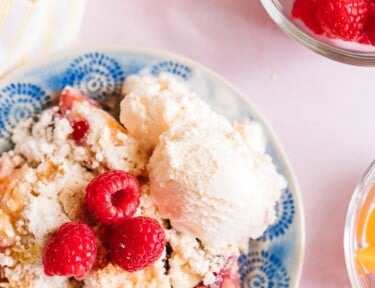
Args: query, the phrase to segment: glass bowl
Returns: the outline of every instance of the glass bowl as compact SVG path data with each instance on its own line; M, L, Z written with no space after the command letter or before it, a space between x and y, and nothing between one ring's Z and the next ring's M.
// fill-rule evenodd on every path
M292 17L291 12L293 6L294 0L260 0L266 11L274 21L284 32L305 46L318 53L324 56L337 61L349 64L364 66L375 66L375 46L365 45L337 40L330 39L326 37L314 34L299 20Z
M351 198L346 218L344 236L344 245L345 257L347 269L352 286L357 288L361 287L366 288L375 287L375 274L368 273L366 268L362 265L358 255L358 251L369 246L369 245L365 240L365 233L371 213L375 207L375 160L366 171L357 185Z

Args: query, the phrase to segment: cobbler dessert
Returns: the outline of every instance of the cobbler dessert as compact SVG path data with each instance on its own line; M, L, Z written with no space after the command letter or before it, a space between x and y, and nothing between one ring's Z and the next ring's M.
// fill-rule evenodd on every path
M67 86L60 94L58 105L48 108L38 115L19 123L11 137L15 148L2 154L0 161L0 288L55 287L115 288L136 287L186 288L201 287L212 288L239 287L237 257L248 248L248 238L258 238L275 219L274 206L286 184L285 179L277 173L271 159L265 152L265 143L261 127L256 122L232 123L216 113L194 93L172 75L162 74L156 77L133 75L124 82L119 121L101 108L100 104Z

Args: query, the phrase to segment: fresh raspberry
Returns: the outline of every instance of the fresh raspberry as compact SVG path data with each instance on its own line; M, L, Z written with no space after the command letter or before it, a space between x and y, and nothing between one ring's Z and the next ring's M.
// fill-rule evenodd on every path
M298 19L299 19L309 28L315 33L318 34L322 34L323 32L322 28L316 16L319 4L321 0L296 0L294 3L292 10L292 16Z
M165 246L165 237L164 230L156 220L148 217L141 216L133 218L127 220L118 226L112 228L109 237L110 256L111 260L125 270L131 272L137 271L146 268L158 259L161 255Z
M73 122L72 126L73 130L72 135L71 135L73 139L77 145L82 145L84 142L86 138L90 127L89 128L89 124L87 120L79 120L81 121L77 121Z
M84 278L85 274L89 271L94 263L96 257L97 249L96 239L93 230L86 224L75 222L71 222L65 224L60 227L54 236L49 242L45 248L43 258L44 271L46 275L51 276L57 275L62 276L74 277L79 280Z
M323 30L328 37L341 39L347 41L359 41L363 34L368 18L368 12L369 6L367 0L323 0L319 5L316 16Z
M90 182L86 188L86 206L88 211L98 220L106 224L118 224L133 216L140 203L140 185L136 177L124 171L116 170L112 170L99 175Z

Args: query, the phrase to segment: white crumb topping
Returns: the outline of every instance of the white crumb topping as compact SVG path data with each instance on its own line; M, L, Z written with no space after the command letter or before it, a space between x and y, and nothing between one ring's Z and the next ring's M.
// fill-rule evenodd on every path
M72 130L67 119L57 117L57 107L45 110L41 113L40 117L36 123L33 122L31 118L20 122L14 132L12 139L16 145L14 151L26 158L29 163L39 163L45 160L46 157L53 157L56 162L59 162L68 156L71 150L66 143L69 135L71 134Z
M147 216L155 219L159 221L159 223L162 223L162 219L156 207L149 194L150 192L149 193L150 188L148 184L146 184L141 186L141 192L142 192L140 200L140 205L136 212L134 216Z
M74 170L66 177L71 177L71 179L60 191L58 195L59 201L65 214L72 220L80 219L82 216L82 211L84 210L84 206L85 188L89 182L94 176L91 172L83 170L80 166L76 168L78 174L74 174Z
M162 260L163 256L147 268L142 270L130 273L123 270L116 266L109 264L103 269L95 271L90 272L85 279L85 288L104 288L102 287L111 288L171 288L169 277L165 273L164 263Z
M132 173L138 175L144 171L148 156L141 148L138 141L126 134L124 128L105 112L97 108L90 106L85 102L75 104L71 113L79 115L79 117L88 121L90 129L84 146L76 146L70 136L73 130L68 120L58 115L56 107L43 111L40 116L39 120L35 123L30 119L20 122L14 132L12 139L16 145L14 151L26 158L29 163L40 163L49 159L57 163L63 162L67 158L73 161L81 163L90 168L100 171L108 169L121 169Z
M68 288L68 278L55 276L56 277L49 277L44 274L43 267L39 260L34 263L30 264L21 264L17 265L14 269L4 268L5 274L9 281L9 288Z
M218 274L225 265L228 259L239 255L239 251L237 246L228 246L222 249L214 249L211 247L205 246L196 239L190 235L185 233L181 233L172 229L166 231L167 240L170 244L172 249L172 254L170 255L169 262L170 268L169 275L171 279L171 283L173 287L193 287L202 282L203 284L208 286L213 284L217 280L215 275Z
M33 193L27 194L27 199L28 203L22 214L24 219L28 222L29 231L34 235L38 243L42 244L44 241L46 236L55 230L64 223L71 221L67 214L64 210L64 206L60 204L59 197L60 193L67 190L67 188L79 185L83 194L84 188L88 181L84 179L83 175L85 170L79 165L68 161L61 163L57 171L52 171L49 162L43 162L36 170L36 174L40 173L44 173L48 175L52 174L52 179L47 180L37 180L33 188Z
M14 264L15 263L13 258L4 254L5 253L0 253L0 266L7 267L12 267Z
M15 233L11 220L10 216L5 213L1 208L0 211L0 247L8 247L13 244L14 244L15 238Z
M124 128L106 113L85 103L76 103L73 108L72 113L76 114L88 121L90 127L86 142L86 148L89 149L84 156L86 160L94 157L93 166L95 168L102 163L108 169L119 169L131 172L136 175L140 175L143 171L148 158L146 154L139 145L138 141L126 134ZM93 157L89 155L86 154L94 154Z

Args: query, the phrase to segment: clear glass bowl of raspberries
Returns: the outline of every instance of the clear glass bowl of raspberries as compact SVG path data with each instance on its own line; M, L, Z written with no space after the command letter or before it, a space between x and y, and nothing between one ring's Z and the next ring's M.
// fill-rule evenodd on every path
M365 288L375 287L375 162L374 160L365 172L356 187L353 193L347 212L344 236L344 246L346 265L352 287Z
M290 36L312 50L328 58L344 63L362 66L375 66L375 0L260 0L265 9L278 26Z

